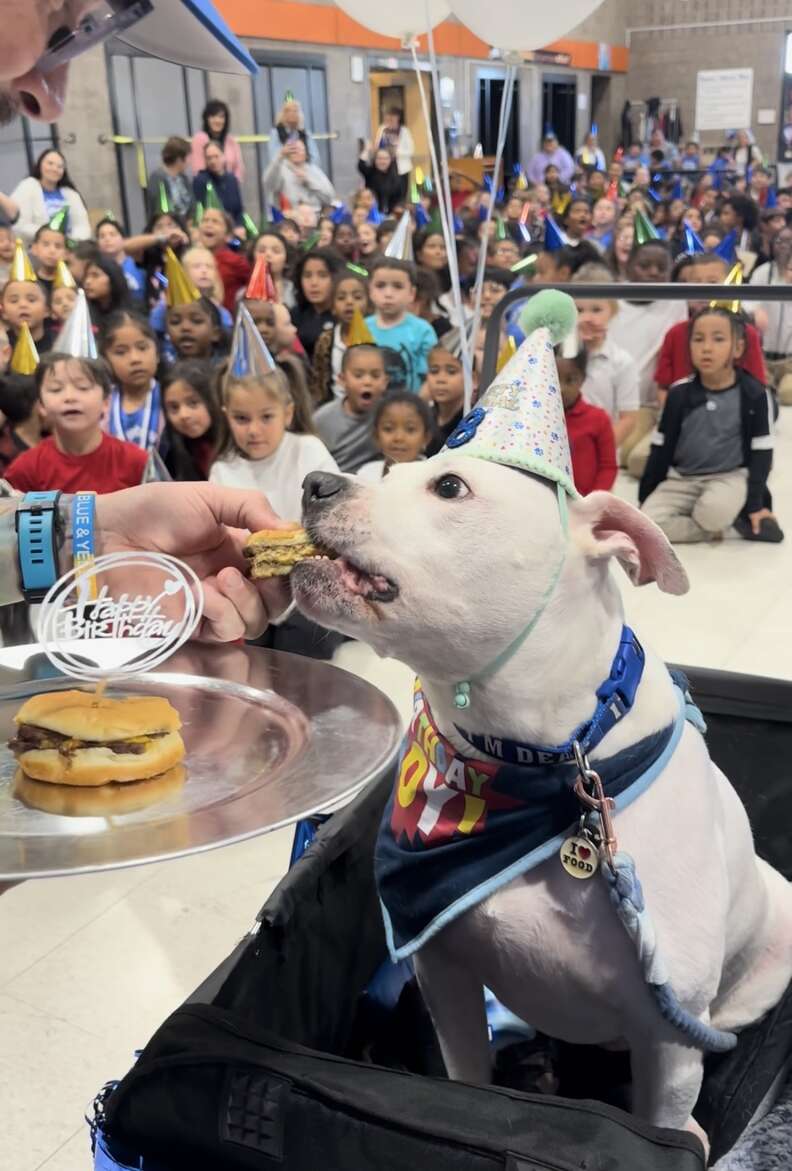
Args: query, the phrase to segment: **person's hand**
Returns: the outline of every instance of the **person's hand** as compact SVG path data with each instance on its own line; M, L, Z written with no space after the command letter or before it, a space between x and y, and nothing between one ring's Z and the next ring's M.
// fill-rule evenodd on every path
M245 228L240 226L235 228L233 234L236 238L243 242L247 239L247 234Z
M196 638L219 642L258 637L266 628L270 620L283 612L291 601L288 583L280 579L255 583L243 576L247 563L242 551L248 533L262 529L286 527L261 494L204 483L154 483L96 497L96 515L100 554L147 550L168 554L185 561L202 581L204 593L204 614Z
M747 514L754 535L759 535L762 521L767 518L775 520L774 514L768 508L763 508L755 512Z
M167 235L167 241L170 247L177 249L189 244L190 240L186 233L179 228L173 228Z

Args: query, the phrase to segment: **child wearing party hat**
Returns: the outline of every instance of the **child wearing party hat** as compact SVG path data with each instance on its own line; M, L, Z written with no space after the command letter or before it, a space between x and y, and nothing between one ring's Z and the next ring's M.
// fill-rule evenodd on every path
M111 382L106 364L98 360L84 294L80 291L72 314L59 336L59 350L44 356L34 372L41 413L51 434L15 459L6 470L6 480L21 492L59 490L69 493L80 491L110 492L140 484L146 467L146 453L138 447L105 433L102 428L111 392Z
M293 431L295 408L287 377L276 365L244 303L239 308L227 369L221 383L222 403L227 426L227 437L210 471L209 480L225 486L259 490L265 495L276 512L285 519L300 518L302 483L308 473L314 471L338 471L338 467L323 442L314 434Z
M9 279L2 291L2 315L7 327L11 346L15 345L19 331L23 324L28 326L40 354L51 348L55 332L48 318L47 298L21 241L17 240Z
M54 282L58 264L64 261L66 256L66 237L62 227L53 226L52 222L41 226L36 232L30 248L30 253L34 261L37 278L49 301L54 287Z
M76 282L65 261L61 259L56 268L50 300L50 311L53 321L61 326L71 314L77 299L77 287Z
M167 279L165 324L169 343L177 360L192 359L217 360L227 352L227 340L223 331L218 307L195 286L172 249L165 248L165 274Z
M364 320L370 308L367 278L354 268L346 266L334 277L332 308L332 313L335 324L320 335L315 345L309 380L312 398L317 406L336 398L343 398L345 392L341 380L343 357L348 347L363 344L375 345L374 339Z

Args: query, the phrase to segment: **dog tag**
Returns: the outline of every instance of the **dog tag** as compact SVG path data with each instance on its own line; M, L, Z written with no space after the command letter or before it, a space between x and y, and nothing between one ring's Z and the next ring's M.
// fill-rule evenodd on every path
M584 837L575 835L566 839L561 847L559 855L563 867L568 874L577 879L589 879L596 873L599 863L598 851L591 841Z

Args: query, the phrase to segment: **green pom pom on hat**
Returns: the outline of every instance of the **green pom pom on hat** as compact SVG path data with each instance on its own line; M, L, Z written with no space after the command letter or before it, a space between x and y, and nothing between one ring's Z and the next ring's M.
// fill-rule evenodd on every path
M577 313L572 297L560 290L544 289L530 298L520 314L520 326L527 337L539 327L547 329L554 344L558 344L575 328Z

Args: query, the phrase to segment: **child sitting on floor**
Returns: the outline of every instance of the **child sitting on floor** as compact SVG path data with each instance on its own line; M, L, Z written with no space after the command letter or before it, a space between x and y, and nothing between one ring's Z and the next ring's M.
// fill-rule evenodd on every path
M705 307L691 322L690 352L693 375L670 388L657 431L653 434L650 455L639 487L639 499L646 514L658 524L672 542L696 542L720 539L732 525L744 539L777 543L784 536L771 510L767 482L772 463L773 433L768 389L737 365L745 347L742 319L724 307Z

